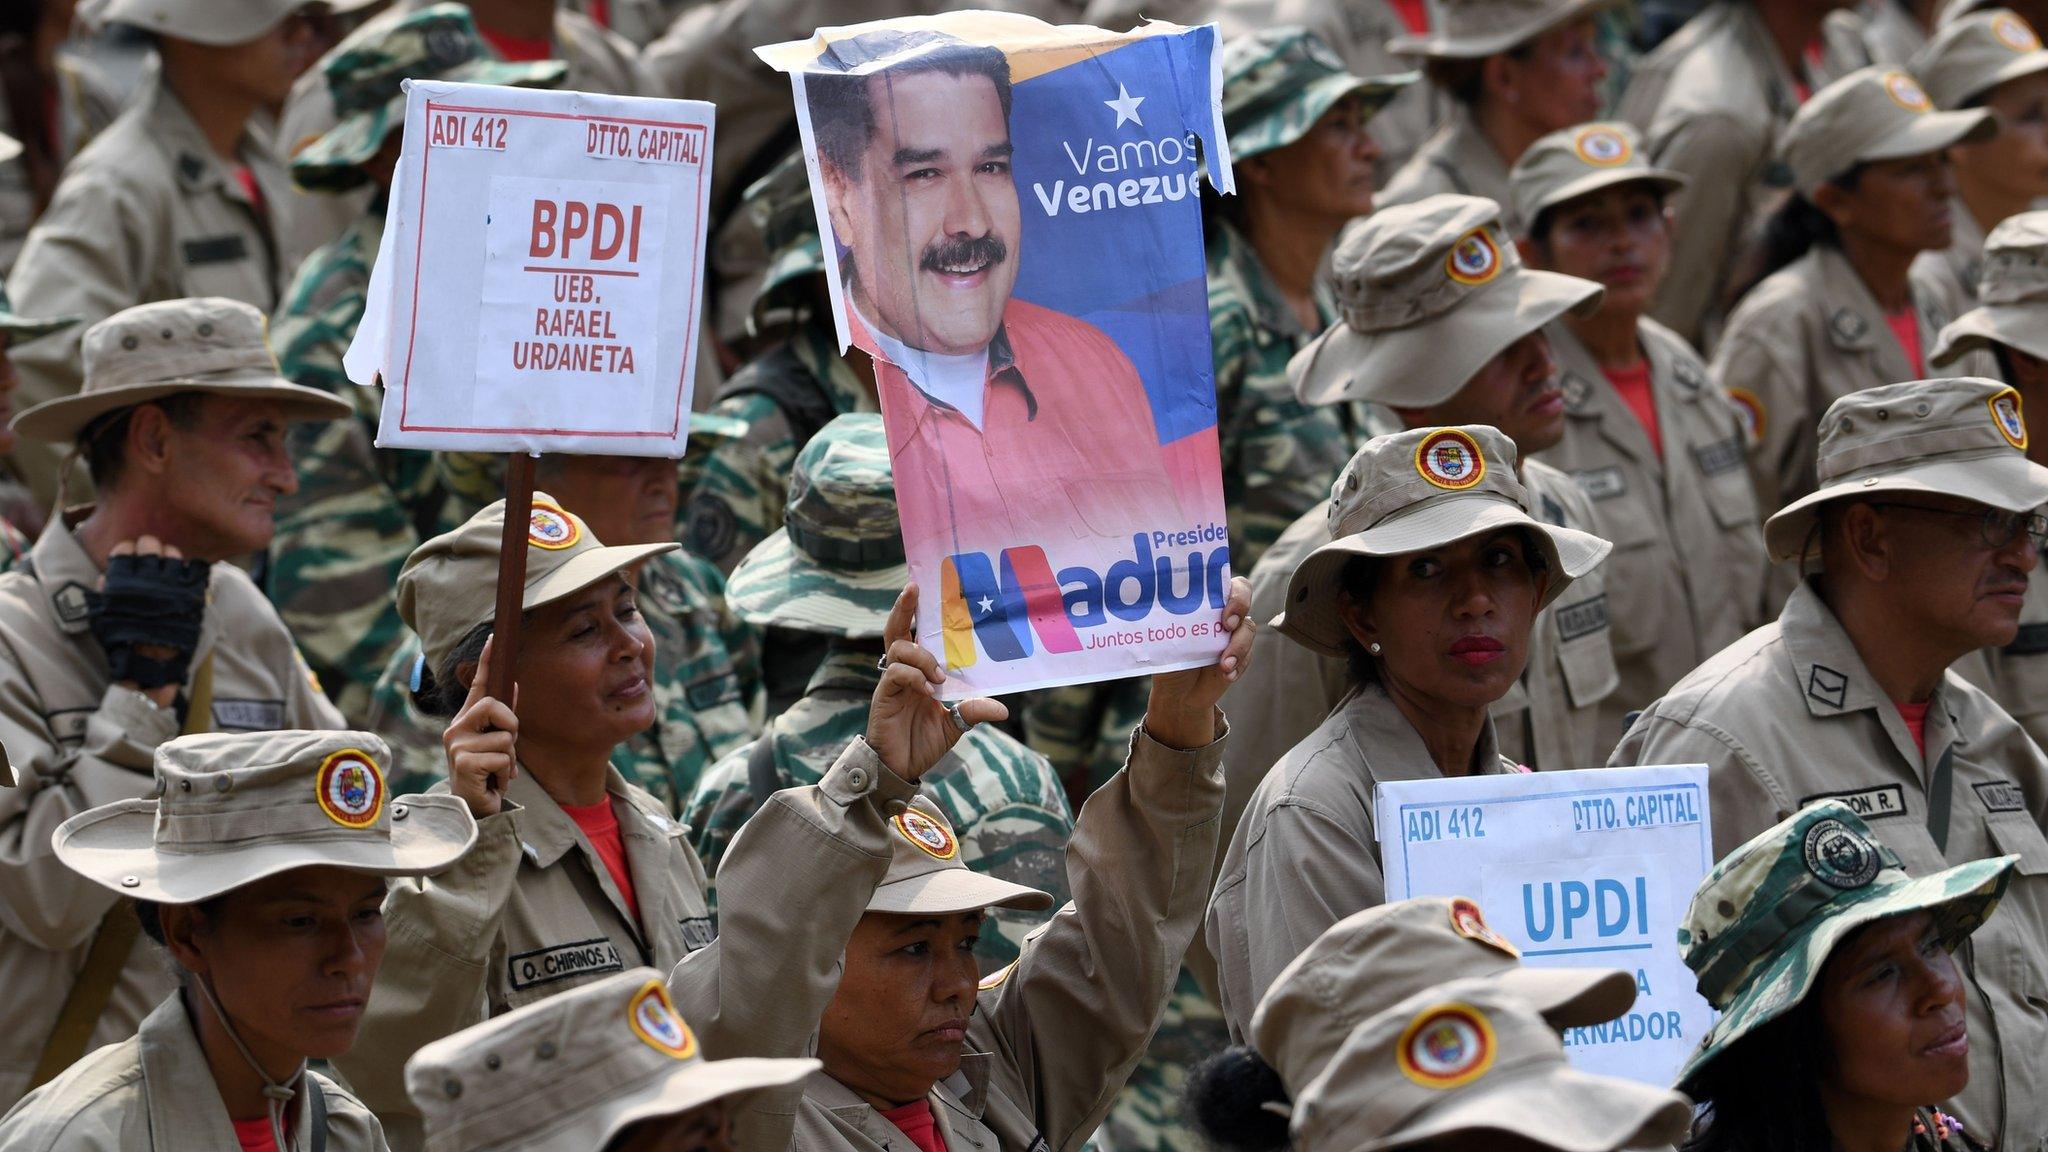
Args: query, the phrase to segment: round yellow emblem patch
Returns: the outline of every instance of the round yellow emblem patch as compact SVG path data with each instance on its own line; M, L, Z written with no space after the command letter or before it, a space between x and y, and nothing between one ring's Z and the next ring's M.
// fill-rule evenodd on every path
M1450 920L1453 930L1463 937L1485 944L1516 958L1520 957L1519 949L1487 924L1479 907L1473 900L1458 897L1451 902Z
M1485 474L1486 464L1478 445L1468 434L1456 429L1444 429L1428 437L1419 445L1415 455L1415 466L1421 477L1436 487L1449 490L1469 489L1479 483Z
M1632 149L1627 139L1616 130L1603 126L1591 126L1579 130L1573 141L1574 151L1581 160L1597 167L1612 167L1625 163L1632 156Z
M1500 254L1492 237L1483 228L1470 231L1454 245L1446 258L1445 268L1448 276L1455 281L1469 285L1484 284L1495 278L1501 270Z
M365 751L349 748L337 751L325 758L316 777L316 793L321 809L332 821L352 829L368 828L378 820L385 798L385 781L373 758Z
M1738 387L1729 387L1727 393L1735 408L1749 442L1753 444L1759 443L1766 430L1766 413L1761 400L1751 391Z
M2010 13L2001 13L1991 20L1991 29L1995 38L2004 46L2016 53L2022 53L2039 49L2041 42L2035 30L2020 18Z
M953 860L958 854L958 842L951 830L928 814L915 808L907 808L892 818L892 822L902 836L922 851L939 860Z
M1468 1005L1453 1003L1430 1008L1416 1016L1404 1031L1396 1047L1396 1060L1402 1072L1413 1082L1432 1089L1447 1089L1462 1086L1482 1076L1490 1067L1495 1057L1496 1041L1492 1027L1483 1014Z
M1890 71L1883 77L1883 84L1887 93L1897 105L1915 113L1926 113L1932 111L1932 102L1917 80L1903 71Z
M582 537L581 521L556 505L542 501L535 501L531 509L529 523L529 542L533 546L548 550L562 550L574 546Z
M2028 445L2028 435L2023 416L2021 397L2015 390L2007 388L1987 400L1987 404L1996 425L2003 436L2014 448L2024 451Z
M628 1020L633 1032L645 1043L663 1053L677 1059L687 1059L696 1055L698 1048L695 1036L672 1006L666 987L661 982L650 980L633 997L628 1006Z

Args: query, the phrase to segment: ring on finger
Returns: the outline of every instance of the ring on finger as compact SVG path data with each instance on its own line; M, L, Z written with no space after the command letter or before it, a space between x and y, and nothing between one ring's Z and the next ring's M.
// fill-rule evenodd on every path
M967 733L972 726L962 715L958 704L949 704L944 707L946 712L957 731L963 734Z
M891 663L890 657L885 653L877 659L876 666L878 670L886 672Z

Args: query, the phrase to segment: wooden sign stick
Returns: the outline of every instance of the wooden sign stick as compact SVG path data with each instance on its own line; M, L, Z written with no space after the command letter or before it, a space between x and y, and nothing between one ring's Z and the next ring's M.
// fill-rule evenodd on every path
M505 511L496 594L496 607L488 694L510 707L514 701L514 676L519 644L519 629L528 552L528 542L537 454L515 453L507 457Z

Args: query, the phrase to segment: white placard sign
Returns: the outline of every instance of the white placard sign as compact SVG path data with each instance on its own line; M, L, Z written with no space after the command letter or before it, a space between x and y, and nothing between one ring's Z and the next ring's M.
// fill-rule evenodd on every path
M1567 1053L1579 1069L1667 1086L1714 1017L1677 951L1676 933L1692 893L1714 863L1705 764L1582 770L1391 782L1377 785L1375 808L1389 902L1416 896L1466 896L1478 900L1489 924L1519 947L1530 966L1621 968L1637 977L1638 997L1630 1012L1609 1024L1566 1030Z
M405 133L365 315L345 361L350 378L364 385L381 376L385 390L377 443L383 447L681 456L687 431L698 338L714 112L708 103L420 81L408 82Z

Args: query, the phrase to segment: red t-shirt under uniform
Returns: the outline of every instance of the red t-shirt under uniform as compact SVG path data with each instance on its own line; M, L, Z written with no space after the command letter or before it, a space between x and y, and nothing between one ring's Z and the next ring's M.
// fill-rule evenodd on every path
M947 1152L947 1147L939 1131L928 1099L921 1099L911 1104L881 1111L881 1116L902 1131L921 1152Z
M609 797L596 805L578 806L561 805L562 809L577 825L599 856L624 899L628 911L635 923L639 922L637 899L626 857L620 826Z
M1654 452L1662 459L1662 445L1648 359L1641 359L1634 366L1626 368L1602 367L1604 375L1647 433Z
M1925 376L1921 336L1916 312L1910 302L1905 308L1887 314L1887 323L1911 365L1916 379Z

